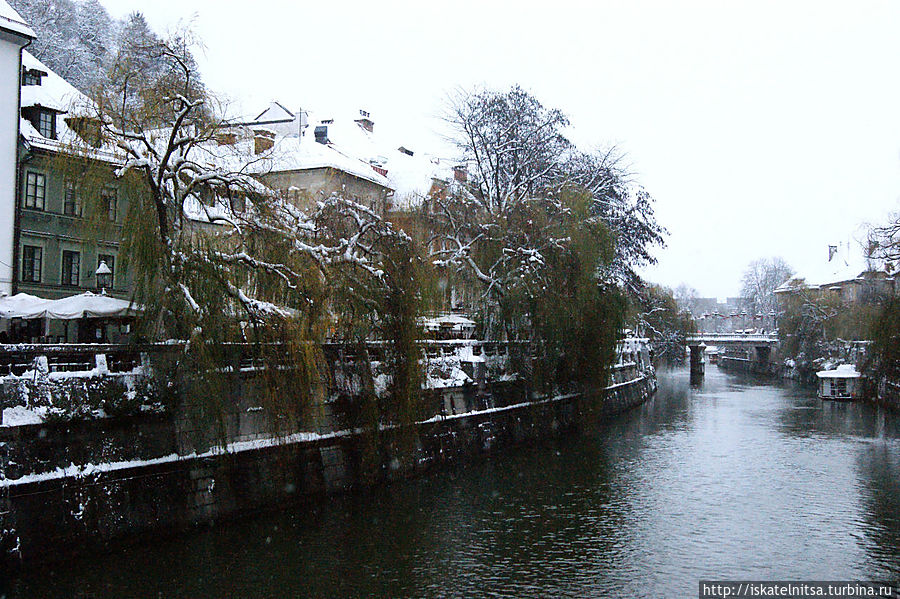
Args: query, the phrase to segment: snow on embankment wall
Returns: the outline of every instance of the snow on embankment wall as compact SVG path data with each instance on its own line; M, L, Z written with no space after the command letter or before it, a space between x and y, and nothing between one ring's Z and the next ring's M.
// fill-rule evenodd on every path
M234 413L227 418L228 438L223 446L207 437L187 417L156 412L126 417L0 427L0 560L10 564L61 557L60 551L88 550L112 541L160 531L180 529L245 512L414 475L449 462L569 431L583 425L586 412L602 415L630 408L649 398L655 389L655 377L624 364L616 373L615 383L602 398L588 400L575 393L539 398L529 397L526 385L515 379L440 387L423 391L423 400L434 407L434 415L417 423L412 455L401 455L390 448L375 473L366 469L368 441L361 431L324 426L312 431L271 437L261 414L236 384ZM441 351L435 381L462 380L451 352ZM389 436L395 429L383 426L380 433ZM469 374L479 374L464 364ZM471 350L459 354L471 357Z

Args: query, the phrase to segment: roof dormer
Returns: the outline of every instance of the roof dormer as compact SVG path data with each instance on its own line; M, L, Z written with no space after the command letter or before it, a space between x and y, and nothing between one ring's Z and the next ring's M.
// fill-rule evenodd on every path
M99 147L102 142L102 129L100 120L98 118L85 116L70 116L63 119L67 126L73 131L87 144L94 147Z
M374 123L369 112L364 110L359 110L360 118L356 119L354 122L358 124L362 128L370 133L373 132L374 127Z
M22 75L22 80L21 82L22 86L40 86L42 83L42 78L48 75L48 72L35 68L28 68L23 66Z
M38 105L22 107L22 116L31 123L41 136L48 139L57 139L57 123L56 123L58 111Z

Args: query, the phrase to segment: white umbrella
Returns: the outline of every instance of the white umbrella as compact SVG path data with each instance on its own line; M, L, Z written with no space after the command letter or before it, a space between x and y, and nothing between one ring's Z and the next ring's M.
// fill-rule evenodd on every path
M32 310L25 312L24 318L47 318L59 320L68 320L86 318L129 316L143 309L142 307L128 301L101 294L97 295L89 291L81 294L55 300L47 300L34 306Z
M17 318L24 318L26 314L34 311L49 300L25 293L19 293L13 296L5 295L0 297L0 318L8 319Z

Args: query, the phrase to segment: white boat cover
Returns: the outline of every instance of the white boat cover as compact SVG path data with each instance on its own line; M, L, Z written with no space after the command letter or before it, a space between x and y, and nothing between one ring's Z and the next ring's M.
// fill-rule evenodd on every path
M827 370L816 372L817 378L859 378L862 374L856 370L854 365L850 364L843 364L832 370Z
M22 318L26 319L45 318L60 320L70 320L84 318L95 318L125 316L130 316L141 310L141 306L135 305L128 301L101 294L99 295L88 291L82 294L54 300L43 299L25 294L19 294L9 297L0 298L0 317L7 318Z

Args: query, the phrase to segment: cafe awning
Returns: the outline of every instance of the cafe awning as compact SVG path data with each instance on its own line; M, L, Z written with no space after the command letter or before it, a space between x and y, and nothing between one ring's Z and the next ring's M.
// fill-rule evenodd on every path
M0 298L0 318L22 318L26 319L45 318L60 320L69 320L85 318L101 318L131 316L140 311L141 307L124 300L102 294L98 295L91 292L86 292L81 294L54 300L43 299L25 294Z
M0 318L8 319L15 318L23 318L25 313L28 313L49 300L25 293L19 293L11 296L7 295L0 296Z

